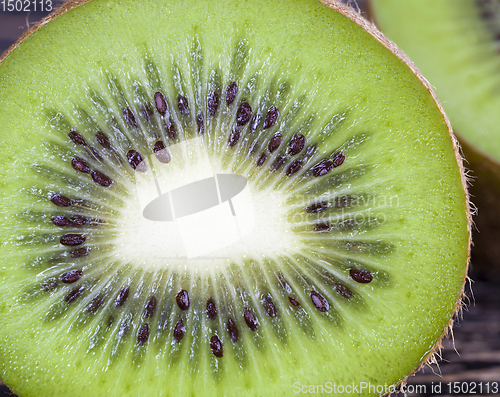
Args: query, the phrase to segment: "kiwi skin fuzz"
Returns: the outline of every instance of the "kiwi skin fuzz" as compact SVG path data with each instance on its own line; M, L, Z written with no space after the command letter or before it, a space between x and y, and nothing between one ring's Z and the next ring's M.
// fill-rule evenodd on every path
M435 362L442 346L443 339L452 335L452 328L457 318L459 317L464 304L465 291L465 284L469 279L467 275L470 258L472 219L471 203L468 189L469 181L467 177L467 171L464 166L464 159L461 153L462 149L454 134L449 120L445 113L441 104L429 83L409 58L392 42L383 35L374 24L363 18L360 13L348 6L336 0L318 0L329 7L343 14L362 27L408 66L424 85L435 101L444 119L452 141L458 166L460 170L462 185L467 200L468 241L467 269L464 276L461 293L455 305L454 314L435 345L408 377L402 380L397 386L399 387L406 384L407 380L425 366ZM30 30L26 32L5 52L1 56L0 63L28 37L42 26L61 15L72 9L91 1L93 0L70 0L62 5L51 14L33 26ZM464 153L471 153L472 167L475 163L474 158L478 159L479 163L484 164L482 157L476 153L472 147L464 146ZM486 173L491 172L494 176L496 168L500 169L500 165L492 161L485 168Z

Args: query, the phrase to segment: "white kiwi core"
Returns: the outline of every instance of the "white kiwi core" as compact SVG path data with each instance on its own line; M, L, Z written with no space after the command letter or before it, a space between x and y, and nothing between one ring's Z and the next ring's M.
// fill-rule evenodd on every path
M298 246L297 236L292 233L291 226L285 217L289 208L284 202L284 196L274 189L259 189L240 175L225 173L221 165L211 161L202 140L194 138L169 147L167 157L171 159L167 165L161 164L155 156L151 156L137 168L143 171L135 173L135 180L130 181L128 187L129 196L121 210L114 241L116 256L122 260L142 266L157 268L168 267L195 268L200 271L222 267L254 256L260 258L273 258ZM197 162L188 162L188 158L196 158Z

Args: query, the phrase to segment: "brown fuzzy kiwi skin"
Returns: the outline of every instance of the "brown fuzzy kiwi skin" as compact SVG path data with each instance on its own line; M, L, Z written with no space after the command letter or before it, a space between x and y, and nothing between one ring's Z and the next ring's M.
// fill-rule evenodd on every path
M435 101L443 116L451 138L455 152L456 159L461 175L462 184L467 201L466 214L468 221L468 234L469 248L466 267L461 291L456 303L453 317L443 331L439 339L431 350L416 369L407 377L400 380L398 384L394 385L396 389L406 383L408 379L416 373L423 367L436 362L442 347L442 340L446 337L453 335L452 330L454 323L461 313L464 303L466 283L469 279L467 275L470 260L470 256L472 221L472 206L470 199L468 188L469 183L460 146L454 134L449 120L445 113L443 108L431 86L412 61L395 44L385 37L381 31L372 23L362 17L360 12L355 10L351 7L342 3L337 0L317 0L327 6L345 15L359 25L374 37L407 65L425 86ZM92 0L70 0L57 9L51 14L36 24L28 31L23 34L14 45L13 45L1 56L0 63L21 43L30 35L47 23L68 11ZM495 164L500 171L500 167L491 160L491 168L486 167L485 172L495 174ZM473 149L468 145L463 149L467 154ZM471 165L475 164L475 156L470 155ZM500 186L500 173L496 172L496 177L499 182L498 186ZM500 213L500 204L496 210Z

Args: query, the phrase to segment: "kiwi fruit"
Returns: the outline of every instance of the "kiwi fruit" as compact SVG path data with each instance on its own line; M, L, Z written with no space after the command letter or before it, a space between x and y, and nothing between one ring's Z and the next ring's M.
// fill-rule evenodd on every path
M500 275L500 247L497 242L500 238L500 163L500 119L499 75L500 5L499 0L411 0L407 1L387 0L370 0L371 15L381 29L405 51L433 86L444 107L459 138L474 181L471 194L478 211L475 221L478 230L472 251L475 265L489 268L491 276L495 271Z
M6 54L0 66L1 199L0 260L0 378L19 396L271 396L284 396L307 390L351 390L354 395L379 396L392 390L434 355L459 309L467 272L470 238L470 214L462 160L448 122L432 90L408 59L371 25L341 3L312 0L187 0L97 0L71 2L32 30Z

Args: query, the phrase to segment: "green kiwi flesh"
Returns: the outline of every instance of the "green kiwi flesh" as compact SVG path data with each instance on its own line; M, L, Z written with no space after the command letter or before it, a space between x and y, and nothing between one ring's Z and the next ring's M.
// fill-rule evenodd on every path
M497 243L500 238L498 225L500 218L500 114L498 110L500 106L500 55L500 0L411 0L407 1L389 0L371 0L370 6L373 17L380 29L412 59L434 88L444 107L459 138L474 181L470 192L478 212L475 221L478 231L472 252L475 264L500 274L499 258L500 248Z
M226 0L92 0L52 18L18 44L0 64L1 225L0 230L0 377L18 396L180 396L289 395L310 385L365 385L358 395L382 395L403 381L434 352L460 303L468 262L470 223L462 164L446 119L430 90L402 56L379 33L342 5L311 0L240 1Z

